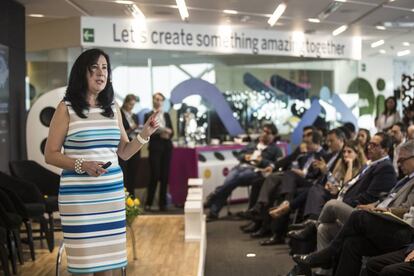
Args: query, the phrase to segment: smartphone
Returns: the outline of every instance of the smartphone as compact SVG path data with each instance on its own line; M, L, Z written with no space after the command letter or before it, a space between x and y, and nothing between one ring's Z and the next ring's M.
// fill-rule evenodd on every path
M106 169L111 166L112 163L109 161L103 165L102 166L103 169Z

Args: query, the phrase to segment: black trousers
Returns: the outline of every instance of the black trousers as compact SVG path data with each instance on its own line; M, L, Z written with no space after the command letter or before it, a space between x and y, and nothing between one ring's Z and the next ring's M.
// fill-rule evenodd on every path
M278 188L278 192L280 195L284 195L287 200L292 200L294 197L299 188L308 188L312 186L312 182L308 179L300 176L295 173L294 172L289 170L290 171L286 171L283 175L282 181Z
M140 152L135 153L130 159L126 160L121 160L123 159L118 158L119 162L119 164L123 172L124 178L124 185L129 193L133 195L134 195L134 189L139 186L138 185L137 173L140 160Z
M147 190L147 194L146 205L150 207L153 203L158 181L160 182L159 197L159 207L165 207L167 203L166 195L167 193L167 188L169 173L170 164L171 156L171 149L164 149L162 150L150 150L149 155L150 168L151 172L150 181Z
M409 276L414 275L414 263L404 262L405 257L408 253L405 248L399 250L388 253L378 256L370 258L367 263L366 268L367 276Z
M353 212L348 220L326 250L330 250L334 255L339 256L339 260L337 264L335 276L358 276L361 268L363 256L375 256L400 249L412 242L413 236L413 230L410 226L391 217L387 217L370 212L358 210Z
M315 184L308 190L304 211L304 216L307 217L311 216L314 217L319 217L320 214L326 202L333 198L333 197L323 186L319 184Z

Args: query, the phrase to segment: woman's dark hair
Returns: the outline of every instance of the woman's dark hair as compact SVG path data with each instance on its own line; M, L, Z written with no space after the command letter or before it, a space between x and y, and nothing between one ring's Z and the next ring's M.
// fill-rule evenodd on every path
M365 147L367 147L367 145L371 139L371 135L369 130L364 128L359 128L358 132L360 131L365 132L366 136L367 136L366 140Z
M126 104L132 101L139 102L140 100L141 99L137 96L133 94L128 94L124 99L123 103L122 108L124 108Z
M384 103L384 110L383 114L388 115L390 115L396 113L397 106L397 102L395 97L393 96L391 96L387 98ZM392 110L388 110L387 103L389 100L393 100L394 102L394 108Z
M358 142L354 140L349 140L344 143L344 147L343 148L347 147L352 149L357 155L357 158L354 160L353 165L354 167L358 167L358 168L362 167L365 157L365 154L362 148L360 147ZM343 158L343 154L342 156L342 161L345 162L345 161Z
M90 49L83 52L76 60L72 68L70 73L68 85L64 99L66 101L70 102L71 105L76 114L81 118L88 118L84 113L85 110L89 110L89 104L87 101L87 91L88 89L87 72L91 72L91 66L97 63L100 56L104 56L106 60L108 73L107 82L105 88L98 94L97 103L103 110L102 115L106 117L113 117L114 115L111 105L113 104L114 97L114 93L111 80L111 69L109 57L105 52L99 49Z
M360 151L360 146L358 142L354 140L349 140L344 143L344 147L348 147L352 149L355 153L358 153L359 149Z

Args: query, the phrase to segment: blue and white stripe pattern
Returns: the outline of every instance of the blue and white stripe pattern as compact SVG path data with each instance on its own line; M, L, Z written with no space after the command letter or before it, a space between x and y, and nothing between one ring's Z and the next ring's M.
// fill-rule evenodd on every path
M61 217L69 273L81 274L121 268L127 266L125 215L125 198L122 171L118 164L117 149L120 139L120 133L115 106L113 106L114 118L108 118L101 115L102 109L98 108L91 108L85 119L78 117L68 103L67 104L70 120L68 132L64 142L64 154L72 158L83 158L88 161L113 162L107 173L98 177L93 177L86 174L80 175L73 171L64 170L61 175L59 198L59 209Z

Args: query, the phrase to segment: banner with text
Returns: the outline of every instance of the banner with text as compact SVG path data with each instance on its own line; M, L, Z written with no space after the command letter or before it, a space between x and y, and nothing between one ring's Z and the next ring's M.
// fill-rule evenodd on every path
M309 35L299 32L284 32L272 30L249 29L241 26L223 25L204 25L181 23L154 22L148 21L144 23L133 19L86 17L81 17L81 45L85 47L107 47L141 49L145 49L207 52L235 54L250 54L284 56L294 56L328 58L361 59L361 37L341 37Z

